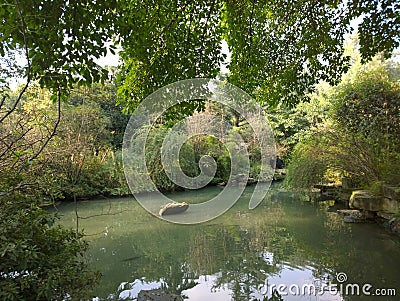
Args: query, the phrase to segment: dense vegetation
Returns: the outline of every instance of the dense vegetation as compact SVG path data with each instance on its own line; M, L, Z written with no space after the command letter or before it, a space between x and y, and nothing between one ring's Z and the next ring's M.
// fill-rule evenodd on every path
M346 81L326 97L324 88L317 89L317 94L309 94L321 80L337 85L343 72L349 69L351 57L344 53L344 34L351 32L350 21L363 15L359 27L361 62L366 62L379 52L387 59L400 42L399 2L395 1L245 1L124 1L5 0L0 6L1 29L0 64L0 242L0 297L5 300L52 300L68 297L80 299L98 276L88 271L83 256L85 245L80 239L81 235L55 226L53 216L39 208L42 203L98 195L121 195L128 192L122 171L120 147L127 117L120 112L132 112L142 99L158 88L177 80L198 77L216 77L226 56L221 51L222 40L227 43L232 54L227 80L248 92L267 108L275 130L280 155L291 160L292 180L313 169L307 180L307 185L333 173L353 177L364 184L382 181L397 183L399 151L398 146L398 85L389 75L391 70L380 68L355 73L357 81ZM151 176L162 190L179 189L162 172L158 148L163 134L176 118L189 115L199 110L216 112L235 125L231 130L242 133L250 150L251 177L257 178L260 154L250 131L236 113L213 107L206 101L181 104L167 120L154 129L153 140L148 141L148 157ZM200 136L188 142L181 153L183 170L190 176L198 172L197 160L205 153L212 155L218 163L216 182L225 181L230 167L226 149L215 139ZM121 62L117 71L100 67L94 60L120 47ZM357 147L362 162L345 163L353 146ZM10 84L15 78L24 79L24 83L16 90L10 89Z
M75 300L86 298L93 285L98 279L99 275L89 269L86 261L81 258L87 248L87 244L79 239L83 233L77 233L73 230L64 229L55 225L55 217L42 209L14 200L7 204L3 204L0 213L1 226L0 231L1 258L0 265L0 299L5 300L62 300L69 297Z
M400 103L399 64L393 61L385 61L378 57L366 66L356 63L340 84L332 89L324 98L330 103L329 111L324 121L319 123L318 127L311 129L295 147L289 168L290 172L287 181L292 186L304 188L310 188L315 184L321 182L340 182L344 177L356 187L372 188L377 184L400 185L400 171L399 167L400 153L399 145L400 133Z

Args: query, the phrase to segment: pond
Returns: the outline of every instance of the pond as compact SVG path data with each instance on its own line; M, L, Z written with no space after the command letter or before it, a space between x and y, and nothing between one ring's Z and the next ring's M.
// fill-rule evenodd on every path
M226 213L210 222L194 225L182 225L166 222L149 214L132 198L90 200L79 202L78 208L80 229L84 229L90 243L89 258L92 266L103 274L100 284L96 289L97 300L134 300L141 289L162 288L191 300L223 301L228 300L278 300L276 292L285 300L398 300L400 292L400 240L375 224L346 224L336 212L332 201L318 202L310 201L310 197L281 189L278 185L273 185L264 201L254 210L247 209L252 187L247 187L238 202ZM173 193L168 196L178 201L199 202L208 200L222 191L220 187L208 187L201 190ZM76 221L74 204L63 204L58 209L62 215L61 224L75 228Z

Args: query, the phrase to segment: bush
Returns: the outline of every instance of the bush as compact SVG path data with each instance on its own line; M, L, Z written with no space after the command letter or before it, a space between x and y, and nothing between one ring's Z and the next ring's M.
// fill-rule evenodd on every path
M74 300L87 299L91 289L98 280L99 275L89 270L83 255L88 245L80 240L81 234L77 235L74 231L65 229L54 225L56 217L44 210L34 206L15 201L7 202L3 199L0 204L0 300L62 300L68 297Z
M296 145L288 169L286 184L298 188L312 188L313 184L338 181L345 176L352 178L352 181L358 183L362 186L367 187L372 183L381 180L385 178L380 163L383 162L381 157L375 153L375 147L365 138L345 130L335 128L327 129L316 133L311 137ZM388 175L389 179L394 175Z
M399 83L389 78L388 73L381 65L369 69L365 68L357 72L353 78L344 81L334 89L334 93L329 96L334 105L331 112L331 120L318 130L314 130L311 137L298 144L295 148L289 168L288 176L286 183L296 187L310 187L314 184L323 181L331 174L349 177L355 182L367 188L377 182L381 182L396 185L400 183L400 149L399 145L400 135L399 125L400 119L400 88Z
M327 146L317 139L313 138L310 138L299 143L295 146L290 163L288 167L289 171L285 179L285 185L295 188L302 189L308 189L312 188L314 184L320 183L328 169L328 163L324 155L325 151L324 150Z

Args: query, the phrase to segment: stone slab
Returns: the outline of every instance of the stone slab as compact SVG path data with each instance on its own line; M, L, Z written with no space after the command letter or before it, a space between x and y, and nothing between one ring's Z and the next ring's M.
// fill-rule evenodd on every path
M355 190L351 195L349 203L349 207L353 209L359 209L377 212L382 211L391 213L395 213L399 211L400 207L398 202L394 200L387 198L379 196L373 195L370 191L366 190Z
M384 219L389 220L393 217L393 213L381 211L379 211L378 213L377 211L377 216L378 216Z
M337 213L343 216L345 222L350 223L362 223L367 222L373 219L374 218L374 214L372 212L353 209L343 209L341 210L337 210Z
M381 189L382 193L384 197L388 198L393 200L400 201L400 187L391 186L383 185L382 184Z

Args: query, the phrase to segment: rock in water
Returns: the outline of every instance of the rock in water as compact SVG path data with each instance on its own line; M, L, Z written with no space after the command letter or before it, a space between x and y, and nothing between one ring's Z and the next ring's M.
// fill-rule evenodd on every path
M349 203L350 208L357 209L372 211L382 211L390 213L396 213L399 211L400 207L399 203L395 200L384 197L373 195L370 191L366 190L357 190L352 193Z
M356 210L348 210L342 209L344 210L337 210L338 213L344 217L344 221L347 223L353 223L364 222L365 220L365 218L361 212L362 211Z
M150 290L142 290L139 292L137 300L140 301L183 301L183 299L181 296L167 292L161 289L154 289Z
M159 214L161 216L171 214L175 214L183 212L187 210L189 206L189 204L185 202L177 203L179 202L171 202L161 207Z

